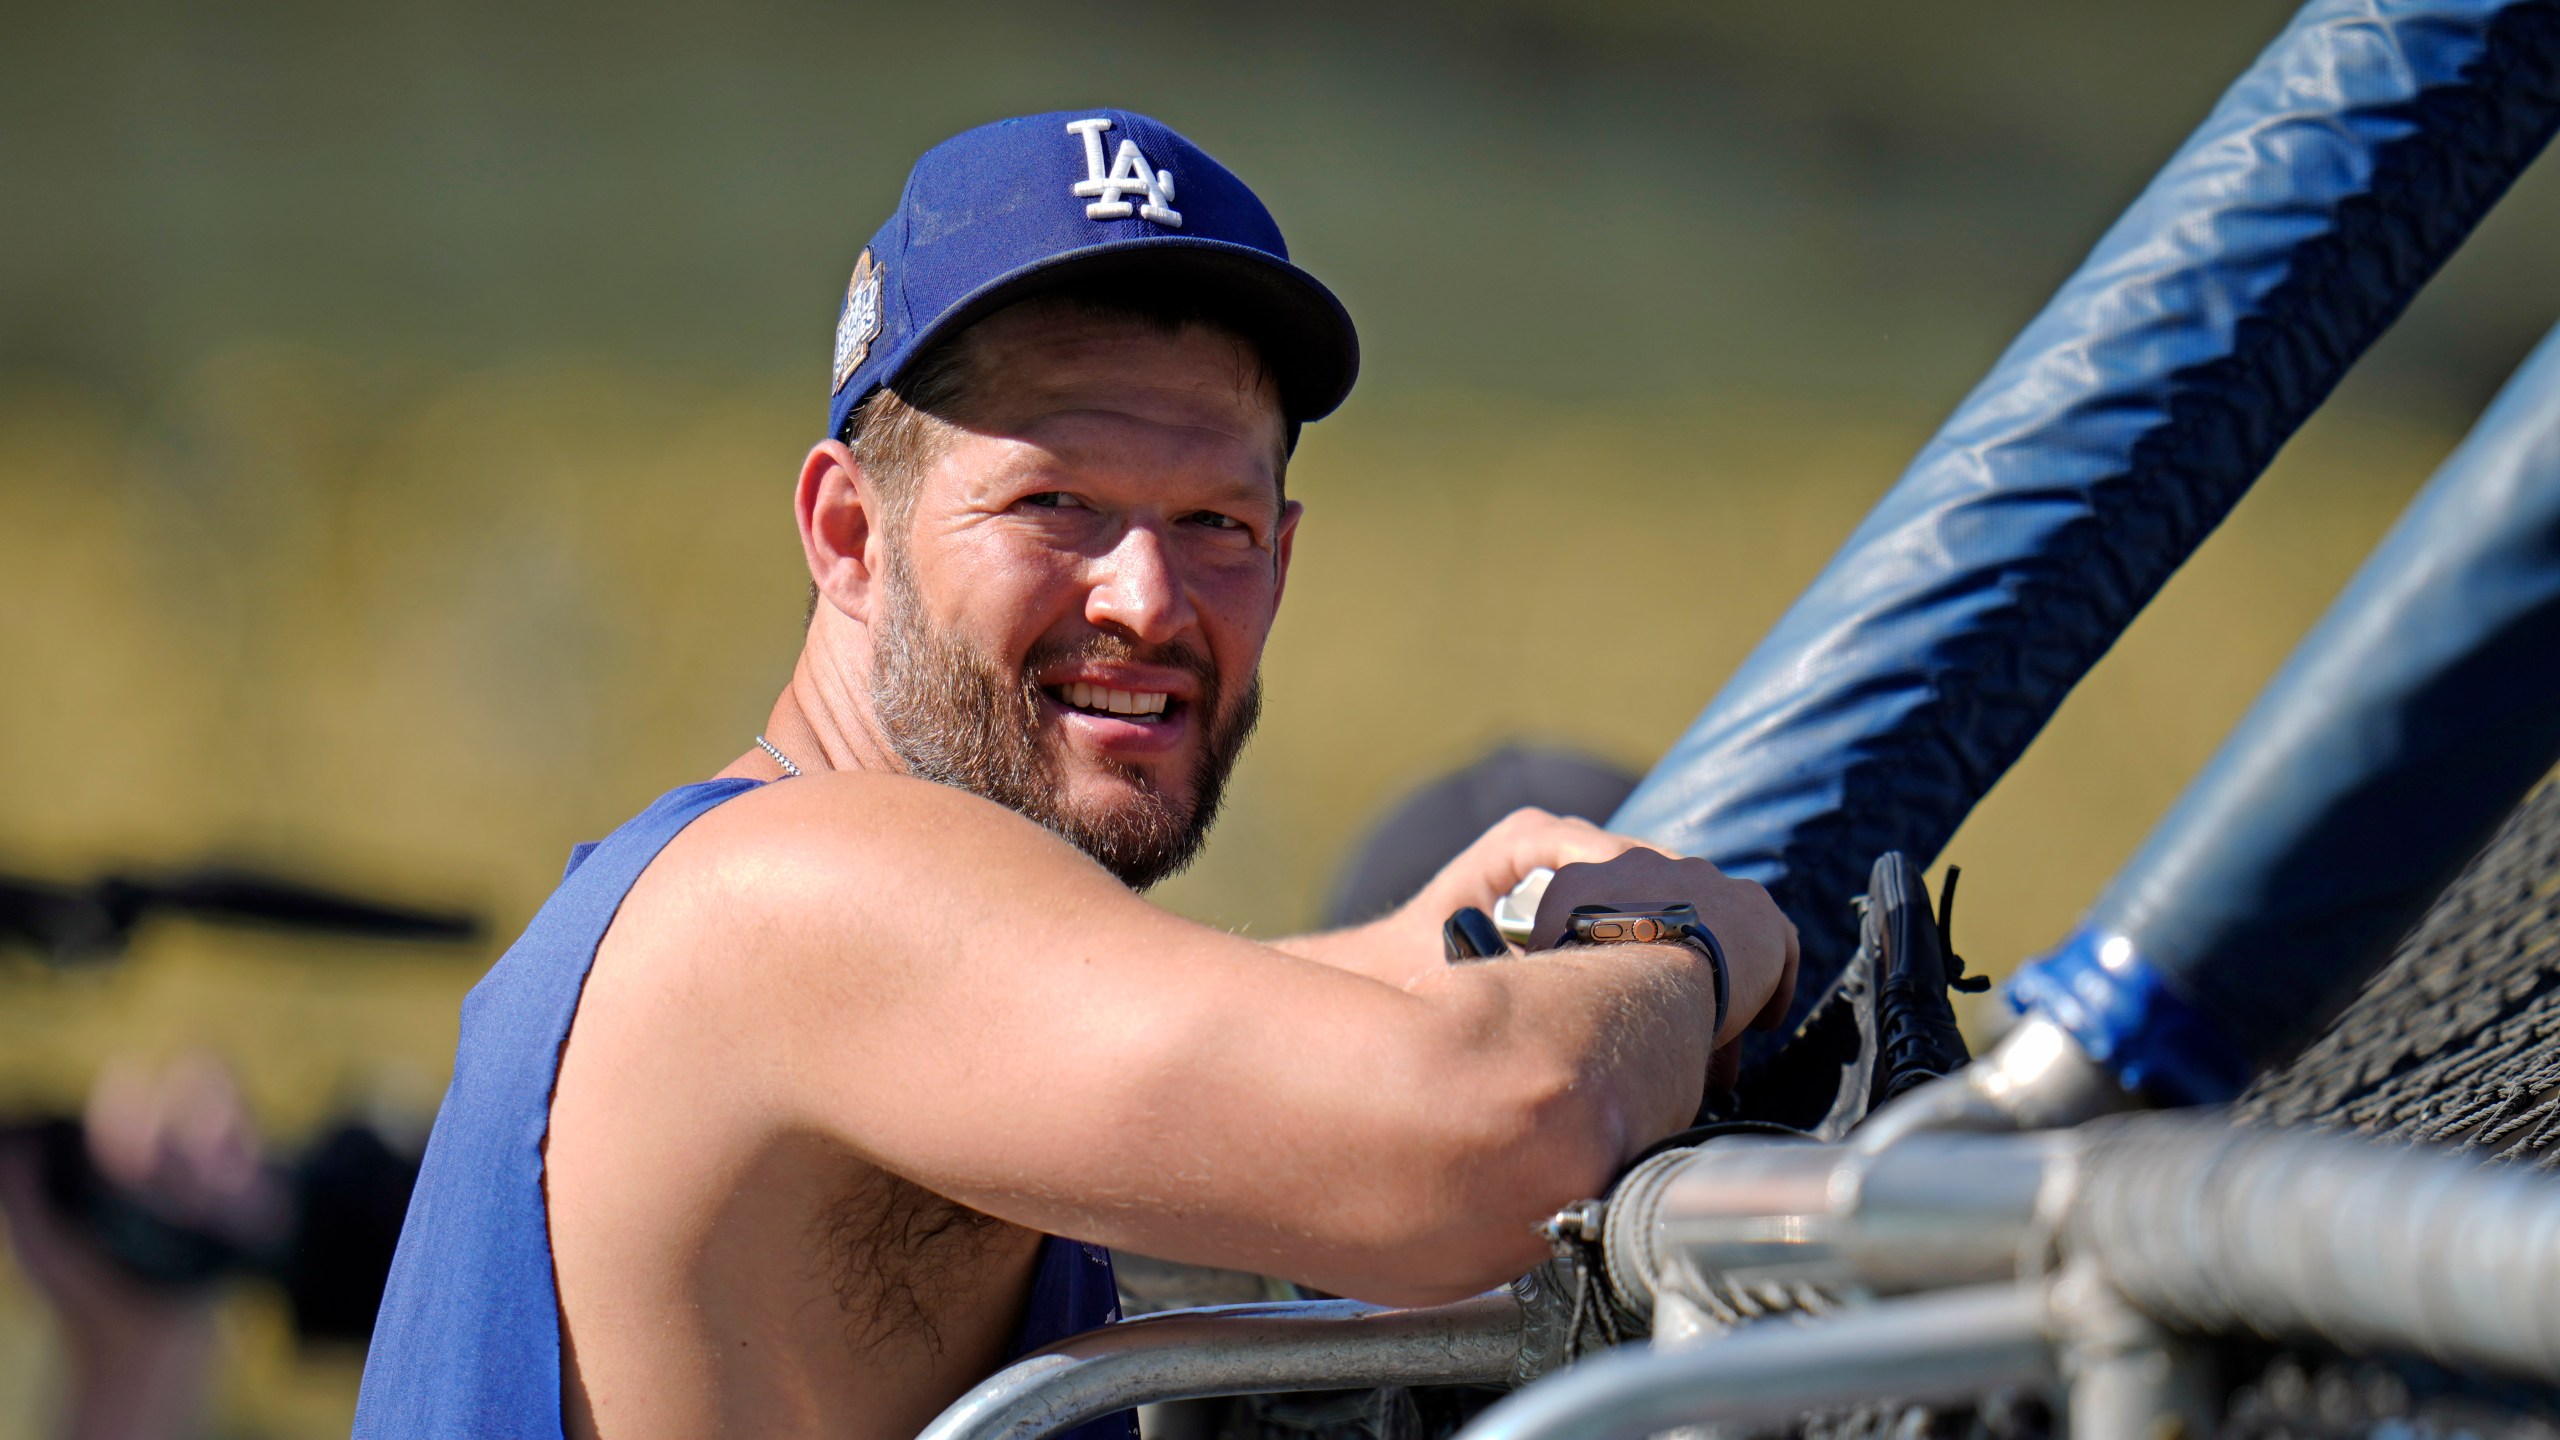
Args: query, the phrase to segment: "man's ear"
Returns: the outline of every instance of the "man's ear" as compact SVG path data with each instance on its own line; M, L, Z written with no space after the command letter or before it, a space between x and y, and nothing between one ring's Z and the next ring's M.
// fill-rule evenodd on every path
M878 539L879 499L875 488L846 444L831 438L814 446L805 459L796 489L795 510L806 562L821 602L852 618L867 621L869 605L879 582L874 545Z
M1284 503L1275 536L1274 554L1276 571L1274 598L1275 607L1284 594L1290 562L1293 551L1295 534L1303 514L1303 503L1292 500Z

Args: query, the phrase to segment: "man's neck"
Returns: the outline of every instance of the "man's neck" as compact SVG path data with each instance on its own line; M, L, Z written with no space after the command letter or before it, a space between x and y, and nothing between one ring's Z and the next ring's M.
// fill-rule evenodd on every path
M834 769L905 773L905 769L877 725L868 700L867 673L849 673L857 667L834 665L814 641L802 650L790 682L779 695L760 733L805 775ZM781 768L761 747L752 748L721 773L723 777L774 778Z

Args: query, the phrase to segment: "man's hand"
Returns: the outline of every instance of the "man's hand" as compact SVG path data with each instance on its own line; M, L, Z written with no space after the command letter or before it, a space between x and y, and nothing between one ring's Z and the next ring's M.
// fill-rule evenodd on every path
M1610 861L1640 846L1640 841L1607 831L1587 820L1554 815L1535 807L1513 811L1447 863L1415 897L1399 909L1432 937L1435 950L1441 926L1456 909L1470 906L1491 912L1498 901L1521 883L1533 870Z
M1773 1029L1784 1021L1795 985L1799 957L1797 932L1760 884L1727 876L1708 861L1675 857L1628 842L1618 854L1599 862L1560 865L1541 902L1530 942L1533 950L1553 949L1563 941L1568 916L1576 906L1595 903L1622 906L1690 904L1719 942L1727 961L1729 988L1727 1011L1716 1038L1719 1080L1729 1080L1733 1061L1729 1048L1747 1028Z
M1491 913L1496 903L1536 869L1612 860L1641 843L1578 818L1558 816L1537 808L1522 808L1505 817L1447 863L1413 898L1378 920L1346 930L1285 940L1279 946L1287 952L1403 986L1440 968L1445 963L1440 930L1453 912L1468 905Z
M1404 986L1444 965L1440 928L1455 910L1469 905L1488 912L1536 868L1555 870L1528 947L1534 951L1553 950L1562 939L1566 915L1578 904L1690 903L1724 948L1729 968L1729 1009L1716 1040L1719 1083L1729 1083L1735 1056L1724 1053L1747 1027L1767 1029L1781 1024L1793 996L1798 960L1796 931L1759 884L1725 876L1709 862L1672 856L1582 820L1527 807L1506 817L1450 861L1416 896L1377 922L1343 931L1280 942L1288 952Z
M42 1162L33 1142L22 1136L0 1140L0 1206L19 1265L49 1302L60 1325L68 1364L65 1432L77 1440L112 1440L195 1433L201 1424L217 1347L215 1320L219 1291L209 1287L165 1288L139 1280L110 1259L81 1224L56 1212L46 1195ZM163 1069L130 1059L110 1062L92 1091L84 1125L91 1159L103 1177L165 1220L215 1233L244 1246L274 1243L291 1219L291 1200L265 1162L259 1137L228 1069L214 1056L185 1055Z

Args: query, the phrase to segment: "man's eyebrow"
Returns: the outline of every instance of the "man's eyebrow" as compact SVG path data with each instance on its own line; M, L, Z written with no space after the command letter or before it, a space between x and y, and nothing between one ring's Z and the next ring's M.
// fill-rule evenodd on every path
M1269 506L1275 516L1286 507L1285 480L1279 472L1267 472L1252 478L1230 475L1213 478L1194 498L1199 506L1211 505L1240 510Z

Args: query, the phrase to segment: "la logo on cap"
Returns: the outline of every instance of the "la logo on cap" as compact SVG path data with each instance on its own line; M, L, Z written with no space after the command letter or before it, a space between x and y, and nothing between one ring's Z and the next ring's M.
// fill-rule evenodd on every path
M1071 196L1091 199L1084 212L1090 220L1125 219L1132 214L1170 228L1181 228L1182 216L1169 205L1176 195L1172 173L1153 168L1134 139L1122 137L1107 170L1102 135L1115 127L1109 117L1095 117L1069 122L1065 130L1082 138L1087 177L1071 186ZM1130 194L1144 194L1145 204L1133 207L1124 197Z

